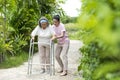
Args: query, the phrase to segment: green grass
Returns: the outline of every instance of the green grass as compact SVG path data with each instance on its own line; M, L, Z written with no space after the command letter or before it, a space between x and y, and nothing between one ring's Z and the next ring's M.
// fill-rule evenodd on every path
M28 60L28 54L24 52L22 53L18 56L14 56L6 58L6 60L4 62L0 63L0 69L11 68L12 67L16 67L22 65L24 62Z
M65 24L65 27L67 31L68 35L71 40L79 40L80 38L81 29L80 28L76 23L67 23L69 24Z

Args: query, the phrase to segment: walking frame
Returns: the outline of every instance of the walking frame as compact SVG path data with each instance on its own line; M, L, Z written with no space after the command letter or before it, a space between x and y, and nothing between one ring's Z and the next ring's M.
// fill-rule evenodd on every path
M34 64L39 64L40 66L45 65L45 66L50 65L50 76L55 75L55 65L53 64L55 64L54 60L55 62L54 57L54 42L50 40L50 43L44 43L44 44L46 44L50 45L50 64L44 64L36 63ZM34 65L33 60L34 46L35 44L40 45L38 44L43 44L43 43L44 42L34 42L31 38L30 43L29 53L28 62L28 72L27 70L28 75L31 75L32 73L32 66Z

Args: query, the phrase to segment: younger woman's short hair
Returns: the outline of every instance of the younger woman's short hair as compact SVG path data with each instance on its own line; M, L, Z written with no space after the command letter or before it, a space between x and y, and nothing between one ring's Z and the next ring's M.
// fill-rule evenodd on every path
M57 19L55 20L60 21L60 16L59 15L55 15L54 17L53 15L53 19Z
M48 26L47 24L47 28L49 26L49 22L47 18L45 17L41 17L38 22L38 23L41 28L41 22L43 21L47 22Z

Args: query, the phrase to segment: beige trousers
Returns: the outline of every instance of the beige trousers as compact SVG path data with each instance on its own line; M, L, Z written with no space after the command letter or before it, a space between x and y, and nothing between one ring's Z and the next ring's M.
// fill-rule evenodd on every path
M50 47L51 46L47 45L42 44L44 45L40 44L38 46L39 50L38 48L40 56L40 63L43 64L50 64ZM44 65L42 66L41 67L41 68L45 68L45 65ZM47 65L46 68L47 68L51 67Z
M59 44L57 44L55 52L55 55L56 59L62 70L68 70L68 59L67 55L69 47L70 41L66 41L65 43L61 45Z

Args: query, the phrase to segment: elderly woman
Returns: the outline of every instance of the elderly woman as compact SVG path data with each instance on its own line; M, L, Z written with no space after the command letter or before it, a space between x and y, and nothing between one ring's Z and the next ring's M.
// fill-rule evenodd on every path
M44 63L49 64L50 64L50 45L45 43L50 43L50 40L52 40L56 37L55 36L54 37L55 33L52 27L50 26L48 21L47 18L43 17L39 20L38 24L40 25L37 25L35 29L34 29L31 34L33 41L34 39L34 38L37 34L38 38L38 43L41 43L39 44L38 44L38 48L40 56L40 63L42 64L46 64ZM39 72L44 73L46 71L48 74L50 70L49 71L50 67L51 66L46 66L47 67L45 71L45 66L43 66L41 67L41 71Z

